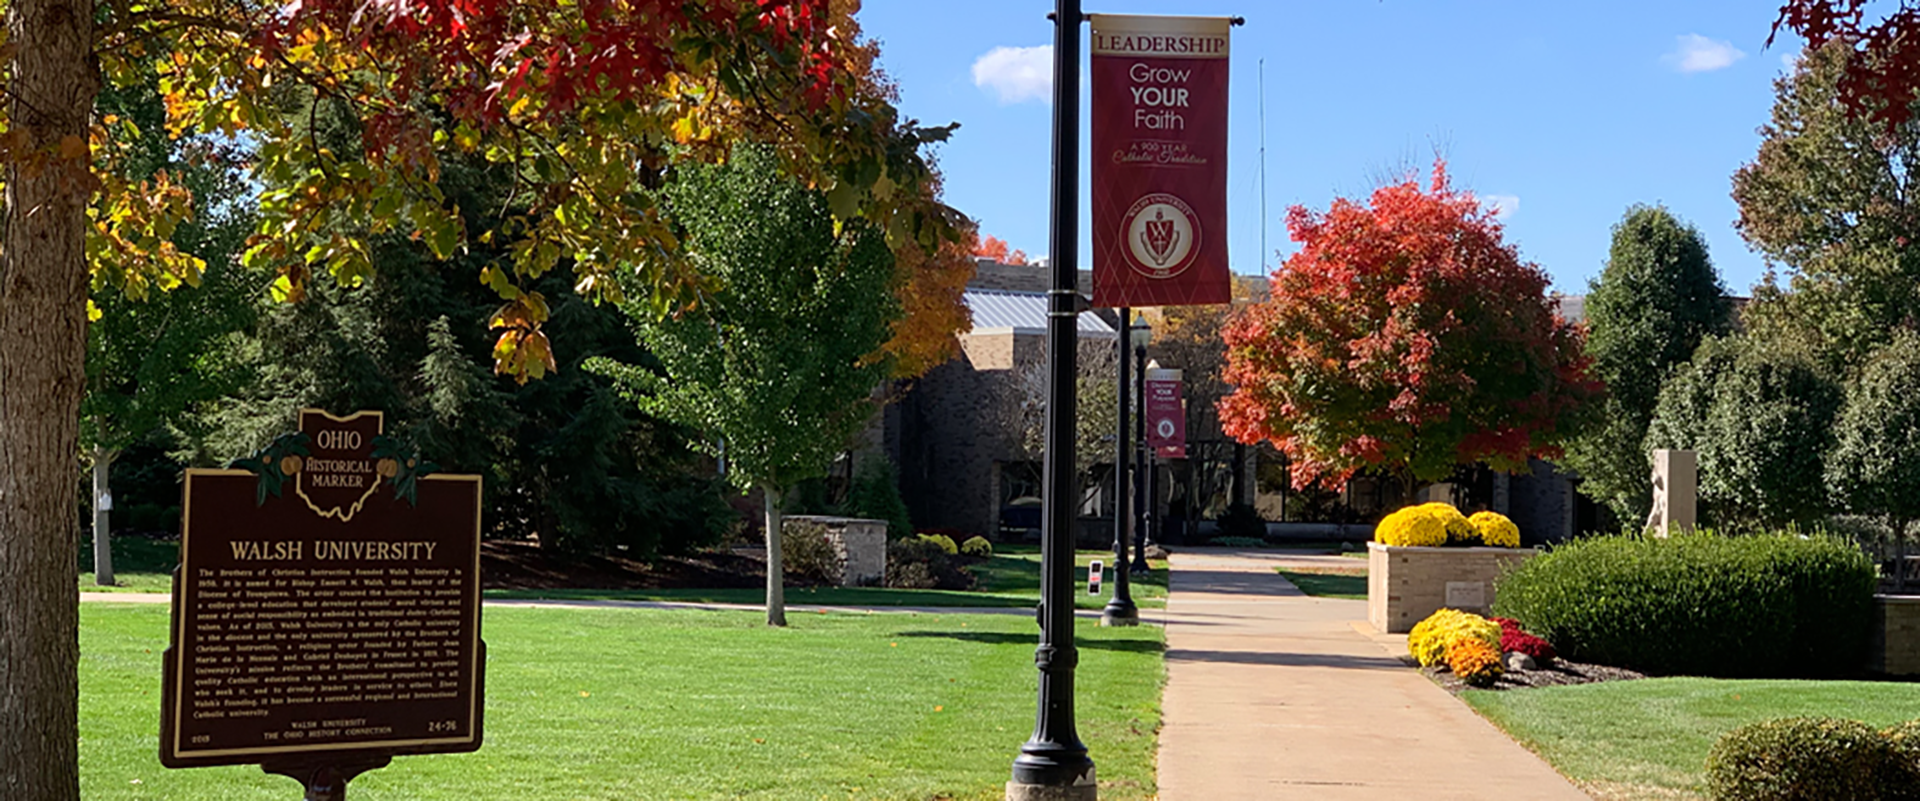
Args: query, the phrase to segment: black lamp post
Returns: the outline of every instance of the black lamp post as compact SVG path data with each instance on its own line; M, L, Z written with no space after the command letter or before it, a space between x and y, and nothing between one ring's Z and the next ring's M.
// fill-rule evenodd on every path
M1094 765L1075 730L1073 674L1078 660L1074 637L1075 444L1077 316L1084 301L1077 292L1079 95L1082 14L1080 0L1057 0L1054 47L1051 234L1050 243L1051 286L1048 296L1047 347L1049 361L1045 440L1042 540L1042 598L1038 615L1041 631L1034 661L1039 671L1037 717L1034 731L1013 762L1005 797L1009 801L1094 801L1098 797Z
M1128 571L1138 575L1151 571L1144 554L1147 531L1156 510L1153 482L1154 463L1152 451L1147 444L1146 429L1146 398L1147 348L1151 339L1151 327L1143 316L1133 321L1128 330L1128 339L1133 348L1137 370L1136 391L1138 413L1135 420L1139 458L1136 473L1137 498L1136 502L1135 545L1133 561L1119 563L1128 565Z
M1137 606L1131 597L1128 549L1129 529L1132 522L1129 464L1132 448L1129 435L1129 400L1132 395L1132 381L1130 376L1129 341L1123 330L1116 340L1118 354L1117 419L1114 484L1115 496L1114 523L1114 563L1116 582L1114 594L1102 612L1102 625L1119 626L1137 625L1139 618ZM1131 308L1119 307L1119 319L1124 328L1131 315Z

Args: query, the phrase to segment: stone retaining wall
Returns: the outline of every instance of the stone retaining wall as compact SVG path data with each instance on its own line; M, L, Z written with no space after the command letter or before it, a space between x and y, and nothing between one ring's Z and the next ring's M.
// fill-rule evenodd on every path
M1370 541L1368 560L1368 619L1375 629L1390 633L1404 633L1440 608L1452 608L1484 615L1489 613L1494 599L1493 581L1506 566L1536 555L1536 550L1483 547L1392 547Z
M829 579L837 586L883 586L885 582L886 552L886 521L878 520L823 516L785 516L782 521L783 527L795 523L810 523L824 527L826 540L834 550L837 573L830 571Z

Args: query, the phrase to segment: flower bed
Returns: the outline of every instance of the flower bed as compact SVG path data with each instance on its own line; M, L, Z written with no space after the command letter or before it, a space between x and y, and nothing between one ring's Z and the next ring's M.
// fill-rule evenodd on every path
M1518 549L1519 532L1510 519L1494 512L1479 512L1469 517L1445 503L1428 503L1399 509L1381 520L1369 548L1368 618L1379 631L1392 633L1409 632L1414 625L1442 607L1482 614L1490 613L1493 600L1493 581L1507 566L1536 554L1533 549Z

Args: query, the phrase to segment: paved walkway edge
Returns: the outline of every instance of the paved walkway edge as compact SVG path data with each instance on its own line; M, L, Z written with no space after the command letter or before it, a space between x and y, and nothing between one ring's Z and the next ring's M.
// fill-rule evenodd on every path
M1283 564L1299 568L1300 557L1183 552L1174 554L1167 611L1168 683L1164 696L1158 783L1163 801L1216 801L1282 799L1527 799L1531 801L1577 801L1588 797L1542 761L1413 667L1402 636L1376 633L1364 623L1365 601L1307 597L1273 570Z

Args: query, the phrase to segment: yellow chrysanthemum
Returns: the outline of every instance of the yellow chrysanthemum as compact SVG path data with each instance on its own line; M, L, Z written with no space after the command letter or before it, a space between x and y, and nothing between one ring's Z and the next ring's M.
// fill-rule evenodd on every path
M1486 545L1494 547L1516 548L1520 546L1520 534L1516 525L1506 516L1492 511L1481 511L1466 519L1477 531L1479 540Z
M1442 502L1431 502L1415 507L1436 516L1445 526L1448 542L1456 544L1471 544L1477 537L1477 531L1468 521L1467 517L1452 505Z
M1478 615L1452 609L1442 609L1417 624L1409 634L1408 649L1423 666L1431 666L1444 661L1448 646L1459 639L1470 638L1482 641L1498 652L1501 634L1500 625Z
M1431 547L1445 544L1448 536L1445 524L1441 518L1419 507L1406 507L1386 516L1376 527L1375 540L1389 546L1400 547Z

